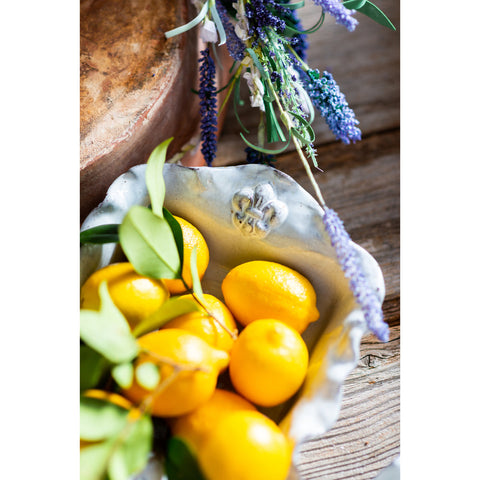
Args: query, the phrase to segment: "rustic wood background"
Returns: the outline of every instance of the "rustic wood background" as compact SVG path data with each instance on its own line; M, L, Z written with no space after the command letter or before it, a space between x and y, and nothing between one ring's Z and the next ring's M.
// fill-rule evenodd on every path
M369 251L379 263L385 277L386 291L383 314L390 327L390 342L383 344L370 334L361 343L361 358L359 364L346 381L340 417L335 427L320 440L307 443L303 448L299 471L303 480L373 479L399 455L400 447L400 177L399 159L400 143L400 47L400 3L380 0L375 3L387 14L398 30L394 32L357 13L358 27L351 33L327 16L324 25L309 37L308 63L313 67L330 70L360 122L362 141L350 146L337 142L320 116L314 122L319 166L324 172L316 171L315 175L328 205L337 211L354 241ZM239 136L238 123L230 106L220 140L216 165L231 165L245 163L244 145ZM277 157L275 166L290 175L308 191L314 193L294 150L290 150ZM318 17L317 8L309 1L302 13L304 27L311 26ZM247 127L254 129L257 120L254 113L241 117Z

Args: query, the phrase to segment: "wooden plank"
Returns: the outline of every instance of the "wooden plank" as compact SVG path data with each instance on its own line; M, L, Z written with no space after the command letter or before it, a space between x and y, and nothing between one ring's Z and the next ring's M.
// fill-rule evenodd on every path
M372 336L365 337L361 347L361 359L358 366L345 382L341 414L337 424L318 441L307 442L302 448L299 470L302 480L318 479L327 480L335 480L351 478L357 480L374 479L380 470L390 464L399 454L400 406L399 390L400 368L399 358L400 353L399 324L391 329L391 340L386 344L378 344Z

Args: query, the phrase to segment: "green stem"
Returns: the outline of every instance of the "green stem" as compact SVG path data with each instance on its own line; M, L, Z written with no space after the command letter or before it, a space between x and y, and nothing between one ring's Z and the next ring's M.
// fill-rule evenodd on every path
M306 171L308 177L312 185L316 195L322 207L326 207L326 203L321 192L317 182L316 181L313 174L309 164L305 156L297 138L293 135L293 140L297 151Z
M231 337L234 341L238 338L236 333L231 331L227 326L212 313L206 307L197 296L195 293L191 293L194 299L200 306L208 316L212 317L214 321L218 323Z
M290 52L291 52L301 65L303 70L306 71L310 70L310 68L308 64L300 58L296 51L292 48L290 44L287 44L287 46Z
M240 75L243 68L243 65L240 64L235 73L233 77L233 81L231 81L231 84L224 99L220 108L218 111L217 115L220 115L223 110L225 107L230 97L237 80Z

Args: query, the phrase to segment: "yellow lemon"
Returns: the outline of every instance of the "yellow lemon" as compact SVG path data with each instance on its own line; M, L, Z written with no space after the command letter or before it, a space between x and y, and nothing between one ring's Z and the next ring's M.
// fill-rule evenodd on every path
M260 319L252 322L241 332L232 349L229 369L230 377L235 388L240 394L255 404L263 406L273 406L281 403L291 397L300 388L306 375L308 364L308 351L304 341L298 332L282 322L272 319Z
M248 401L236 393L221 389L216 389L210 399L192 412L182 416L171 419L169 423L172 431L172 435L182 438L187 444L194 454L198 455L199 450L219 421L234 412L241 411L256 411L256 408Z
M81 297L80 306L84 309L98 310L100 306L100 301L98 290L102 281L107 281L108 290L112 300L126 318L132 328L159 308L168 299L170 294L162 280L155 280L144 276L137 273L129 262L122 262L109 265L93 273L81 288Z
M213 426L212 430L199 449L198 456L199 465L207 480L286 480L290 468L292 452L292 445L276 424L264 415L256 411L236 411L226 416Z
M177 328L185 330L200 337L212 346L221 350L230 351L233 345L234 340L237 336L238 332L234 318L224 303L212 295L208 294L204 294L204 305L206 309L211 315L203 311L192 312L178 317L167 323L163 328Z
M152 415L164 417L182 415L192 411L210 398L215 389L218 375L229 363L229 355L225 351L215 349L198 337L183 330L170 328L152 332L139 338L138 343L142 351L135 364L135 368L147 361L158 365L160 374L160 383L155 389L151 391L144 388L135 380L131 387L124 391L124 395L134 403L139 404L144 401L148 404Z
M209 260L209 250L206 242L203 236L197 228L189 222L182 218L174 216L179 223L182 231L184 248L183 249L183 257L182 277L190 288L193 286L190 265L191 255L194 247L197 246L197 268L200 279L202 278L208 266ZM166 285L171 294L178 294L186 291L185 287L182 281L177 279L163 279Z
M227 274L222 283L222 292L226 304L236 319L243 325L247 325L252 321L264 318L274 318L283 322L302 333L310 323L318 319L319 313L316 307L316 294L309 280L299 273L288 267L274 262L258 260L241 264L234 268Z

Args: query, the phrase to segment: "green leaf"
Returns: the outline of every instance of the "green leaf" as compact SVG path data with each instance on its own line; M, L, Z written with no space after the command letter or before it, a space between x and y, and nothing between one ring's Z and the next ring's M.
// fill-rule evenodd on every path
M275 112L273 105L269 102L265 102L265 116L266 120L267 140L270 144L271 143L279 141L285 142L286 138L280 126L276 117Z
M190 263L190 267L192 279L192 283L193 291L198 298L203 302L204 301L203 292L200 279L198 272L197 259L197 246L195 245L191 253Z
M171 213L164 207L163 214L165 219L168 223L172 231L175 241L177 249L180 259L180 269L182 269L184 252L183 245L183 235L181 227L179 223Z
M129 411L104 399L81 396L80 401L80 439L90 441L101 441L116 435L125 427Z
M151 203L153 213L159 217L163 217L163 206L165 195L165 184L163 174L163 169L165 162L167 149L173 138L173 136L160 144L153 150L148 160L145 173L145 180Z
M181 278L181 262L174 235L167 220L156 215L146 207L134 206L129 209L119 229L120 243L125 254L137 272L146 276L157 279L163 278L174 279Z
M159 309L137 325L134 329L133 334L137 337L157 329L160 328L171 320L181 315L195 311L199 311L201 310L197 303L190 297L172 297L167 300Z
M81 402L81 439L100 442L93 445L82 448L80 456L81 480L103 480L108 470L109 480L128 480L132 474L139 472L146 466L152 447L153 433L153 426L151 418L144 415L134 419L127 411L105 400L82 397ZM87 434L92 438L86 438Z
M287 141L285 145L282 147L278 149L267 149L262 147L256 146L250 142L246 139L242 132L239 133L241 137L247 145L256 150L267 154L275 155L281 153L287 149L289 145L291 138L291 133L289 130L289 136Z
M266 80L268 79L268 76L264 68L253 49L249 48L246 48L246 50L249 54L260 73L263 79Z
M294 3L282 5L284 7L293 10L304 7L306 1L302 0L301 1Z
M114 367L111 372L112 376L117 383L121 388L125 389L129 388L132 384L134 375L134 369L132 363L128 362L128 363L119 364Z
M306 119L305 119L300 115L290 111L288 113L299 121L301 125L306 131L308 138L304 137L300 132L298 128L293 128L292 133L305 145L312 143L315 139L315 134L313 129Z
M170 438L167 445L167 449L165 465L167 475L169 480L206 480L195 457L186 444L181 438L175 436Z
M80 243L83 244L91 243L95 244L118 243L119 240L118 235L118 224L106 224L93 227L80 232Z
M157 386L161 379L159 370L158 366L153 363L149 362L145 362L136 367L135 372L135 376L138 384L147 390L154 390Z
M343 2L343 6L346 8L354 10L357 10L363 6L366 2L366 0L347 0Z
M287 20L285 20L287 25L283 33L284 37L289 37L300 34L309 34L313 33L321 27L325 18L325 14L322 10L322 13L318 21L311 27L305 30L300 30L295 27L294 24Z
M82 309L80 313L80 335L84 342L113 363L123 363L131 361L138 353L138 346L134 337L131 332L129 324L118 309L114 304L108 292L107 282L103 281L99 287L99 293L101 305L99 311Z
M367 0L363 6L357 9L357 11L367 16L378 23L391 29L397 31L395 27L385 14L375 5L371 2Z
M109 368L109 363L104 357L87 345L80 345L80 391L81 391L96 387Z
M216 2L211 2L210 9L211 14L214 22L218 31L219 37L219 43L218 45L220 46L226 43L226 34L223 25L216 8L215 3Z
M80 480L103 480L105 479L113 446L113 441L108 442L104 442L85 447L80 450Z
M144 415L130 425L126 437L115 450L111 458L108 470L109 480L128 480L136 473L144 469L147 464L150 453L152 449L153 433L153 426L151 418Z
M189 30L197 25L202 21L206 14L208 10L208 5L209 1L206 0L202 8L197 16L192 20L186 24L182 26L166 32L164 37L169 38L185 32Z

